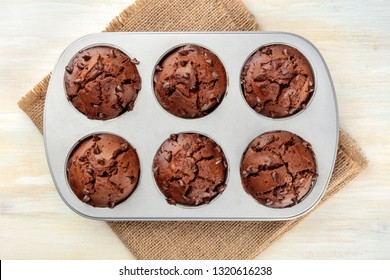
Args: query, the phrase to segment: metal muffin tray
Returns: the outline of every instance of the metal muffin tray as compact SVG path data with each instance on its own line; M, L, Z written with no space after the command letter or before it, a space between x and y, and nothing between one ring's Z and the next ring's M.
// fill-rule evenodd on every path
M46 98L44 117L44 135L46 154L51 174L60 195L64 201L72 210L85 217L101 220L283 220L295 218L307 212L316 205L326 190L335 162L338 145L338 111L334 87L326 63L314 45L302 37L293 34L278 32L221 32L216 33L101 33L85 36L72 43L62 54L53 70ZM242 155L249 143L258 135L271 130L286 130L298 135L310 143L316 156L318 178L311 192L299 203L291 207L280 209L270 208L262 205L246 193L241 183L240 166ZM91 120L81 113L67 100L64 83L65 67L78 51L96 45L106 45L115 47L140 61L137 67L142 80L142 86L133 110L111 120ZM228 163L228 173L227 186L224 192L208 204L192 207L168 204L154 181L152 166L154 156L160 146L172 133L197 132L210 137L221 146ZM155 97L153 86L153 74L158 61L170 50L178 46L191 43L202 46L214 52L221 60L225 67L228 78L227 94L217 109L207 116L197 119L182 119L172 115L164 110ZM113 208L95 208L79 200L70 188L67 178L66 165L70 152L79 141L92 134L102 132L116 134L127 140L136 150L140 159L141 175L137 187L132 195L126 200ZM255 112L246 102L241 89L240 78L241 71L248 57L261 47L269 44L286 44L299 50L308 60L314 73L315 87L313 95L306 109L295 115L281 119L267 118Z

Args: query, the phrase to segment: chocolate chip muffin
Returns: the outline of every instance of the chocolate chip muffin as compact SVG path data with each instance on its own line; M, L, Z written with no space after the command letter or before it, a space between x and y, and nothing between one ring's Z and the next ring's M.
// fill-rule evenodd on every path
M265 133L255 138L249 145L244 153L240 170L242 183L246 192L262 204L274 208L280 208L292 206L298 203L307 195L314 185L316 180L317 174L316 160L311 145L295 134L285 131L275 131Z
M224 191L227 177L227 163L222 149L211 139L203 135L187 133L173 134L160 147L154 159L153 165L154 177L157 184L162 193L167 197L167 202L171 204L198 205L209 203L211 200Z
M226 92L227 84L227 78L225 69L219 58L212 52L202 47L195 45L185 45L174 50L167 55L159 64L155 69L154 78L154 88L157 99L163 108L173 115L183 118L198 118L206 115L215 110L222 100Z
M250 107L260 114L268 117L277 118L281 118L290 116L306 108L314 90L314 84L313 73L309 63L305 57L296 49L292 47L284 45L270 45L262 48L257 51L249 58L245 64L241 74L241 80L243 93L246 100Z
M125 140L121 137L109 134L97 134L83 140L73 149L67 163L67 176L70 187L80 200L95 207L109 207L111 208L127 199L132 193L137 185L140 174L140 166L138 157L134 148Z
M105 46L96 46L81 51L74 57L66 67L65 72L65 85L67 97L74 106L76 108L90 119L105 120L114 118L125 112L133 109L134 103L141 88L141 80L136 66L139 62L135 59L128 56L116 48Z

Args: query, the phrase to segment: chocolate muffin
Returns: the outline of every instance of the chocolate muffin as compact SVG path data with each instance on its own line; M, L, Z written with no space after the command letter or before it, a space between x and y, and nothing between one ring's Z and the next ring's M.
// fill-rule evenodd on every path
M305 109L314 91L314 84L313 73L309 63L305 57L296 49L285 45L270 45L262 48L257 51L247 60L242 71L241 76L242 89L246 100L250 107L260 114L268 117L277 118L287 117Z
M163 108L173 115L183 118L198 118L207 115L215 109L221 102L225 94L227 86L227 78L225 69L219 58L212 52L202 47L195 45L185 45L174 50L167 55L159 64L155 69L154 78L154 88L157 99Z
M307 195L314 185L317 177L316 170L316 161L311 145L295 134L285 131L274 131L265 133L255 138L249 145L244 153L240 170L242 183L246 192L262 204L269 207L278 208L288 207L297 204Z
M67 163L67 177L71 188L78 198L82 201L95 207L109 207L111 208L127 199L135 189L140 175L140 166L138 157L134 148L125 140L121 137L109 134L96 134L81 141L72 151Z
M186 133L174 134L161 145L154 159L153 166L154 178L159 188L167 198L167 202L171 204L198 205L208 203L219 194L223 192L226 186L225 184L227 176L227 163L222 149L211 139L203 135Z
M139 62L135 58L130 58L125 54L116 48L105 46L96 46L80 51L70 62L66 67L65 72L65 85L67 97L76 108L90 119L106 120L114 118L125 112L133 109L134 103L141 88L141 80L136 66Z

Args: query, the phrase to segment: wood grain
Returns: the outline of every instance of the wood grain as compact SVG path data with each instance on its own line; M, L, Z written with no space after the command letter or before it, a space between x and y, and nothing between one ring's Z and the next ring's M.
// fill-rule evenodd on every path
M341 127L355 138L370 161L368 169L339 193L268 249L258 258L265 259L390 259L390 164L390 36L390 1L328 1L244 0L245 4L254 15L264 30L286 31L300 34L314 43L324 56L333 78L338 98ZM69 43L81 36L102 30L108 22L132 1L73 1L69 3L48 0L20 1L1 0L0 19L0 87L1 100L0 125L0 225L0 259L125 259L133 257L104 222L87 220L72 212L60 199L51 180L45 157L42 137L25 114L17 106L17 101L45 75L51 70L60 54Z

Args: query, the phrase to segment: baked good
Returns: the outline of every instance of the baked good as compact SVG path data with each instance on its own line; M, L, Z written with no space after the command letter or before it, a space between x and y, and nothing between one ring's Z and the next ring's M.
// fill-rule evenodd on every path
M248 146L243 156L240 169L242 183L245 190L249 194L260 203L269 207L278 208L288 207L299 203L309 192L315 184L317 173L316 161L314 153L310 144L295 134L285 131L273 131L262 134L254 139Z
M250 107L260 114L268 117L277 118L287 117L305 109L310 100L314 90L314 84L313 73L309 63L305 57L295 48L285 45L272 45L263 47L257 51L248 59L243 68L241 75L242 90L245 98Z
M67 176L70 187L78 198L82 201L95 207L109 207L111 208L127 199L136 188L140 174L140 166L138 157L134 148L125 140L118 136L110 134L96 134L83 140L74 148L69 157L67 164Z
M139 61L129 57L121 51L115 48L106 46L96 46L81 51L72 59L66 67L64 76L66 92L68 98L75 108L91 119L106 120L114 118L125 112L133 109L134 103L141 88L141 80L136 65Z
M158 187L167 198L167 202L171 204L198 205L208 203L225 189L225 184L227 176L227 163L222 149L211 139L205 136L194 133L181 133L171 135L160 147L154 159L153 166L154 177Z
M164 58L159 63L155 70L154 77L154 88L157 99L163 108L173 115L183 118L198 118L207 115L215 109L221 102L225 94L227 86L227 80L225 68L219 58L209 50L196 45L185 45L176 49L171 52Z

